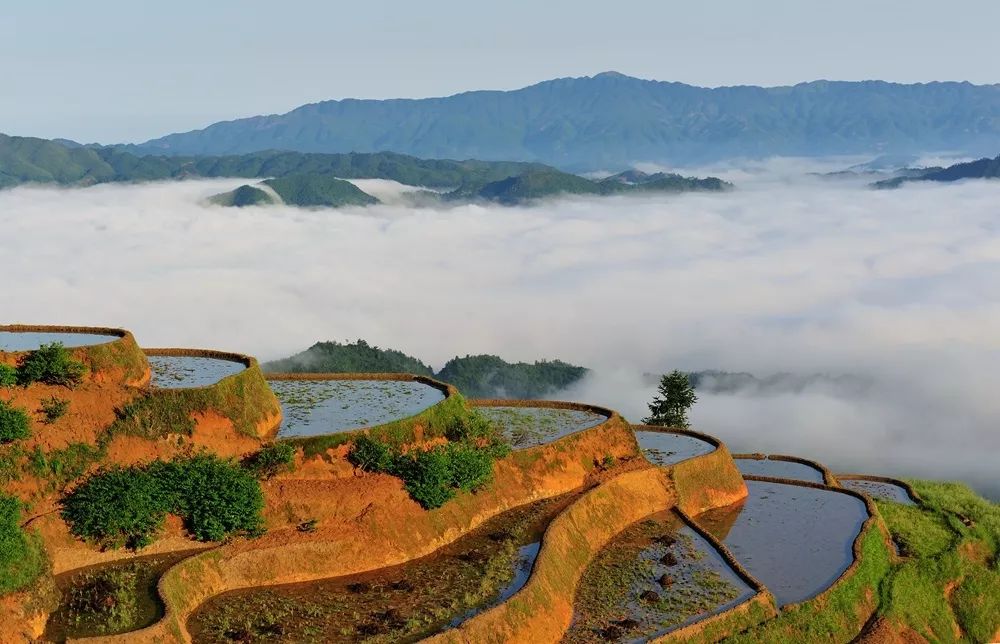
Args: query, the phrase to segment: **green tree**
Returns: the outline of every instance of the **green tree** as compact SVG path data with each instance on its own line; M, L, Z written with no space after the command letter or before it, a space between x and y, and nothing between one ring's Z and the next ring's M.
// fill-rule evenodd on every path
M662 376L658 388L657 394L649 405L650 415L642 421L646 424L685 428L689 426L687 414L689 410L698 399L686 373L676 370Z

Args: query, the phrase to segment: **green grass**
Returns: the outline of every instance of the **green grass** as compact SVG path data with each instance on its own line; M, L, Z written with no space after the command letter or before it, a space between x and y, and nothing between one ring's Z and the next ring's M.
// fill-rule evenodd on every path
M47 561L41 539L35 534L26 533L20 526L22 504L17 498L0 494L0 596L29 586L47 569Z

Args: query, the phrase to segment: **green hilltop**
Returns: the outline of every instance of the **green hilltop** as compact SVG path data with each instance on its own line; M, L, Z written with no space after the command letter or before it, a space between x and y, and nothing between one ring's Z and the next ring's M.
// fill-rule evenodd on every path
M437 374L422 361L397 350L380 348L359 340L353 343L319 342L308 349L288 358L265 363L262 367L268 373L352 373L359 372L382 373L409 373L434 377L454 385L466 396L477 398L491 398L495 397L537 399L554 394L579 381L587 374L587 369L557 360L511 363L492 355L469 355L450 359Z

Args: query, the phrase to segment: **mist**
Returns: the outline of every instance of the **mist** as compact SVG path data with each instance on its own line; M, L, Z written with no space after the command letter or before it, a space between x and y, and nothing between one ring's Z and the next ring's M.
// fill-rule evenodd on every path
M592 368L590 378L558 396L607 405L638 422L653 391L646 374L678 369L851 376L870 384L864 387L830 388L821 381L797 387L702 392L692 414L694 428L719 436L735 451L777 452L815 458L836 470L964 480L994 498L1000 497L996 458L1000 450L1000 332L1000 182L916 185L893 191L872 191L856 180L823 181L787 162L729 173L742 179L732 193L566 199L520 208L468 205L438 209L395 204L334 210L309 210L283 206L231 209L203 204L205 197L246 183L238 179L64 189L25 187L0 192L1 320L8 322L124 326L145 346L207 347L251 353L264 360L285 357L318 341L364 339L379 346L397 348L439 367L455 354L494 353L512 361L557 358ZM384 196L405 190L382 184Z

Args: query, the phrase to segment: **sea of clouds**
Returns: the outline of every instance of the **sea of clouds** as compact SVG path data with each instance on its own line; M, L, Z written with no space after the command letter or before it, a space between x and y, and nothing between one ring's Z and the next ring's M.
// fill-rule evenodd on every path
M231 209L204 205L204 198L246 182L221 180L65 189L25 187L0 192L0 319L9 322L106 325L130 327L144 345L206 347L250 352L264 359L284 357L320 340L363 338L377 345L398 348L440 367L451 356L488 352L513 360L559 358L593 368L590 378L558 396L608 405L639 421L653 392L646 374L673 369L858 376L870 385L859 389L815 386L702 394L692 414L694 427L726 439L734 450L782 452L817 458L836 470L961 479L998 499L1000 483L1000 181L910 186L894 191L871 191L862 180L831 180L807 175L803 163L785 160L768 166L729 171L739 188L726 194L566 199L517 208L471 205L438 209L407 207L387 181L378 186L387 205L337 210L309 210L286 207Z

